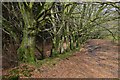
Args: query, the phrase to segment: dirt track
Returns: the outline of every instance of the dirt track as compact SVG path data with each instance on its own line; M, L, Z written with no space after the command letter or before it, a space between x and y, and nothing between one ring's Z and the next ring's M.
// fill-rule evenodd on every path
M38 72L32 72L34 73L32 77L38 78L117 78L118 76L118 46L114 44L110 41L106 40L102 40L96 39L95 40L91 40L87 42L85 46L82 48L80 52L78 52L70 57L64 60L62 60L52 67L45 66L40 68L41 71L37 73Z

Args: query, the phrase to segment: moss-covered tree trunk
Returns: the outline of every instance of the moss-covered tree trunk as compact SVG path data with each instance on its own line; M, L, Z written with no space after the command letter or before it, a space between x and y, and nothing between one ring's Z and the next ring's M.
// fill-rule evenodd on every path
M18 48L19 55L19 59L22 61L30 63L34 63L35 61L34 48L35 50L35 36L31 35L30 34L28 30L24 30L23 33L23 37L21 45L19 49Z
M36 31L37 33L36 29L36 25L37 25L35 20L34 19L33 13L32 10L32 6L31 8L32 4L32 2L30 6L23 3L19 3L20 11L22 15L22 18L24 23L23 36L21 44L18 50L19 57L20 61L22 61L30 63L34 63L35 61L34 51L35 49L35 40L36 36L35 38L36 35Z

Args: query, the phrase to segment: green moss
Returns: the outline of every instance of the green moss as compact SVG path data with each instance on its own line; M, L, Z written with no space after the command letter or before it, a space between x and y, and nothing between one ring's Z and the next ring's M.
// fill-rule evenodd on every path
M19 78L19 76L3 76L2 79L5 80L18 80Z
M9 71L9 75L1 77L3 78L3 80L5 79L6 80L18 80L19 76L19 72L18 69L13 69Z

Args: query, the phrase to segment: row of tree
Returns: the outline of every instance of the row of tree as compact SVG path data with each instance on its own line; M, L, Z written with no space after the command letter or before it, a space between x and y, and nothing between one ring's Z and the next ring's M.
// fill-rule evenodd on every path
M100 34L105 30L106 30L115 38L113 39L117 39L117 38L113 32L109 29L110 27L106 26L106 23L111 22L111 21L116 22L119 20L120 16L120 9L119 4L118 2L114 3L107 2L93 3L85 3L69 2L71 3L65 2L60 2L62 3L54 2L10 2L8 3L3 3L2 5L3 9L2 22L3 29L2 29L4 33L9 35L13 39L15 43L18 47L17 52L19 56L19 60L22 61L30 63L34 63L35 61L35 49L38 49L42 56L42 58L45 58L44 48L47 37L51 39L52 47L50 57L54 56L57 54L67 52L71 50L73 50L80 47L86 40L94 38L102 38L104 37ZM41 50L36 46L37 36L41 37L42 41L42 50ZM119 27L117 25L111 26L115 29ZM45 36L45 33L47 33L47 36Z

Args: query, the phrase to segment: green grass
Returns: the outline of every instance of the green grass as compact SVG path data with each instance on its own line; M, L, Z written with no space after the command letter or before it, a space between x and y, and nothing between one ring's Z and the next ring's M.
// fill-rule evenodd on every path
M19 76L20 75L15 74L17 75L13 74L15 75L3 76L2 75L2 79L5 80L18 80Z
M78 48L72 51L66 52L65 52L61 54L57 53L59 54L54 57L50 57L42 60L37 60L37 65L35 66L39 67L43 65L53 66L59 62L61 60L63 60L71 56L77 51L80 50Z

